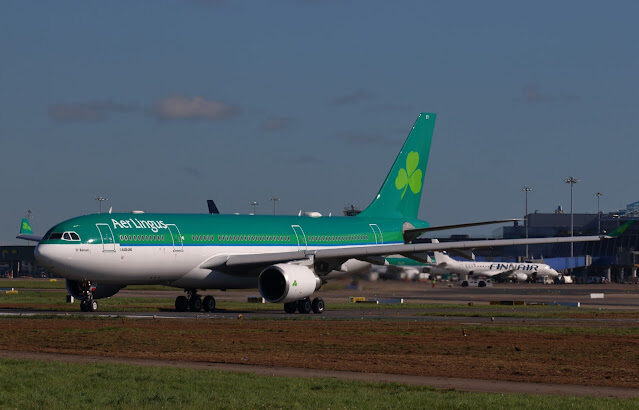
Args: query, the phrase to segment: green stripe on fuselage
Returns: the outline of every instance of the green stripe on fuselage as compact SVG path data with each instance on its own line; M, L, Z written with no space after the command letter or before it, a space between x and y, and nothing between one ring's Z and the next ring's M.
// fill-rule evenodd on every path
M70 219L55 226L48 233L76 232L81 238L80 243L87 244L102 243L112 231L115 243L126 245L159 245L174 244L181 241L184 246L212 245L221 246L297 246L298 242L312 246L341 246L403 242L402 227L406 221L417 227L428 226L425 222L417 220L378 218L328 217L249 215L184 214L93 214ZM47 234L42 243L75 243L59 239L51 240ZM100 232L96 226L100 226Z

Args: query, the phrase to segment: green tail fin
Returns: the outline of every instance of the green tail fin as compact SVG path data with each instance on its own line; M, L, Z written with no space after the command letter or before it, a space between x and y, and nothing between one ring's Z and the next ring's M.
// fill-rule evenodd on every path
M606 236L614 238L621 236L627 229L627 228L632 224L637 220L630 220L619 227L609 234Z
M34 232L31 227L29 220L27 218L23 218L21 222L20 229L20 234L34 234Z
M421 113L417 119L383 184L374 200L359 216L368 217L416 218L421 200L424 177L428 161L436 114L430 113Z

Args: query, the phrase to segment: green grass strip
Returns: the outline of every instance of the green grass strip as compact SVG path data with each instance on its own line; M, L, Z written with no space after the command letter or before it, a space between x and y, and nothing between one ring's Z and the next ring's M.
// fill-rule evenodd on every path
M398 384L356 382L325 378L287 378L208 370L196 370L165 367L156 368L116 364L77 364L28 360L1 359L0 364L0 408L39 409L43 408L58 409L97 408L101 407L146 409L175 408L205 408L254 409L289 408L294 409L323 408L340 409L363 408L369 409L402 408L469 409L499 408L538 409L542 408L563 409L634 409L639 408L639 399L625 399L511 394L469 393Z

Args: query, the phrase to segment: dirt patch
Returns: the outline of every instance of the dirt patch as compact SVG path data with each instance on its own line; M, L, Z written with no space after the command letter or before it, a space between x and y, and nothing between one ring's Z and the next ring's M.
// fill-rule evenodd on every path
M115 357L243 364L438 377L448 377L639 388L639 334L629 327L627 334L611 328L557 328L552 331L523 325L503 328L444 323L396 321L269 320L158 320L61 318L57 319L0 319L0 344L4 350L61 353Z

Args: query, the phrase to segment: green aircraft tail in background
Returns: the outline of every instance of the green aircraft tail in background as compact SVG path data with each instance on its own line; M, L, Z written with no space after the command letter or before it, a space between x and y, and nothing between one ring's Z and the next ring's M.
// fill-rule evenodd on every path
M430 113L420 113L414 125L376 197L372 202L359 216L364 217L417 218L422 193L423 183L428 161L436 114Z
M23 218L21 222L19 234L25 234L29 235L34 234L34 231L33 231L29 221L27 218Z
M626 231L628 227L636 221L637 220L630 220L619 227L609 234L607 236L609 237L616 238L620 236Z

